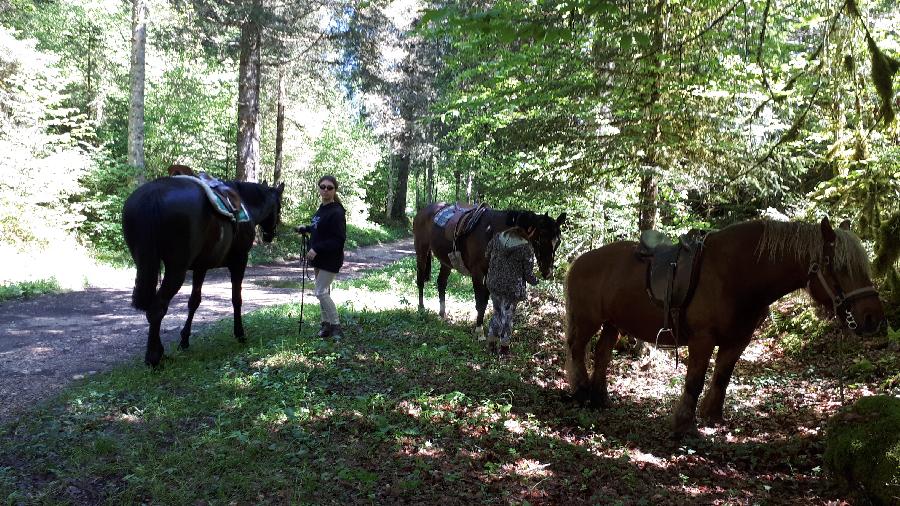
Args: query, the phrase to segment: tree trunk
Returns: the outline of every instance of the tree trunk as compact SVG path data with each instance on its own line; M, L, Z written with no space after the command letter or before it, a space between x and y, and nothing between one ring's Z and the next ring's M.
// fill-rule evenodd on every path
M276 123L275 154L275 164L272 184L277 185L281 178L283 163L283 155L284 107L284 93L283 72L280 68L278 76L278 87Z
M656 224L658 189L655 172L651 169L644 173L640 182L639 211L639 218L638 227L640 231L648 230L655 228Z
M657 178L661 163L658 147L661 137L661 123L662 119L656 109L660 99L660 87L662 79L662 68L664 64L662 57L665 30L667 29L666 8L667 0L651 0L650 9L654 19L652 31L653 53L653 67L649 84L649 95L645 109L645 117L648 118L649 126L647 140L646 154L641 160L643 171L641 177L640 186L638 228L641 231L655 228L658 212L658 199L659 191Z
M423 191L424 181L424 175L422 169L422 165L421 161L416 164L415 175L415 210L418 211L423 207L422 202Z
M406 206L408 187L408 181L410 170L410 156L407 151L400 154L396 155L397 162L396 175L396 189L390 214L390 218L392 222L404 224L407 223Z
M459 203L459 194L460 190L461 174L459 169L455 169L454 172L455 184L455 188L454 201Z
M391 212L393 208L394 196L394 165L395 155L391 154L389 156L389 163L386 181L385 210L384 218L386 222L390 222Z
M127 159L128 164L136 169L136 178L139 185L146 181L146 174L144 150L144 96L145 74L145 49L146 43L148 10L145 0L133 0L132 19L132 36L130 84L131 88L130 109L129 113Z
M260 158L260 133L259 110L260 72L261 63L260 52L260 27L254 18L244 23L241 28L238 105L237 160L236 178L240 181L256 182L258 177Z

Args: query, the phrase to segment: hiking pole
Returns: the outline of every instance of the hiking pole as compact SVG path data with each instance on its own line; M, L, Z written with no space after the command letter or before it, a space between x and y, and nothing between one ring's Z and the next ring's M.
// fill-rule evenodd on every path
M308 235L305 233L301 233L302 274L301 289L301 304L299 321L298 332L298 336L302 336L303 316L304 305L305 285L307 274L307 269L308 261L306 256L308 249Z

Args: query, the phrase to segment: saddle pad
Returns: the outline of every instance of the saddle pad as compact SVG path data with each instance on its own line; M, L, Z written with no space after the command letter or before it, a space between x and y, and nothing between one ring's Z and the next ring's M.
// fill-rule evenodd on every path
M453 216L457 210L457 205L449 205L436 213L432 221L438 226L443 228Z
M234 221L236 216L230 212L222 197L211 189L209 185L197 177L185 175L176 175L172 177L182 178L192 180L203 188L210 202L217 212L229 218ZM237 222L249 222L250 218L242 202L240 211L237 216Z

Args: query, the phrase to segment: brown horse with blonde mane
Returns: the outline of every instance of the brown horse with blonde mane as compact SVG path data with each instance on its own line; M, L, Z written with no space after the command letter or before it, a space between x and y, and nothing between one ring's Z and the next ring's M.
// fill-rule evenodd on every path
M707 235L692 297L685 308L676 334L657 334L663 323L662 310L651 301L646 290L647 265L636 254L636 243L624 241L612 243L579 256L571 265L566 283L567 333L566 371L570 387L578 400L590 400L596 407L608 406L607 373L612 349L620 333L660 345L686 345L689 353L684 391L673 413L673 435L677 437L695 429L695 413L713 349L719 347L709 389L700 406L700 416L715 424L722 423L725 394L736 363L757 328L768 314L769 305L788 293L805 287L814 301L836 315L844 326L861 335L877 334L885 327L883 308L870 279L868 258L858 238L849 231L849 221L835 231L826 217L819 225L757 220L736 224ZM600 335L593 351L593 373L589 378L586 366L586 347L598 330Z

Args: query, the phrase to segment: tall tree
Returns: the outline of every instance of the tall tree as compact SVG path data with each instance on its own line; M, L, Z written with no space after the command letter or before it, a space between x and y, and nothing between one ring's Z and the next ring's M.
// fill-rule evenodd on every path
M323 19L342 10L343 0L304 0L292 2L277 0L223 0L219 2L209 2L205 0L172 0L182 6L189 4L196 14L192 18L192 27L208 51L229 59L236 59L238 63L238 125L237 132L236 179L254 181L259 177L261 169L261 153L260 149L261 127L260 119L261 83L267 65L281 66L302 54L304 58L312 57L318 45L327 41L323 36Z
M260 0L253 0L253 6L248 17L241 25L238 104L237 153L236 178L241 181L256 181L260 162L260 126L259 112L261 68L261 43L260 24L257 18L260 11Z
M143 183L146 179L144 152L144 96L145 74L145 57L147 34L147 22L149 13L146 0L132 0L132 36L131 40L130 105L128 124L128 164L136 169L136 177L139 184Z

